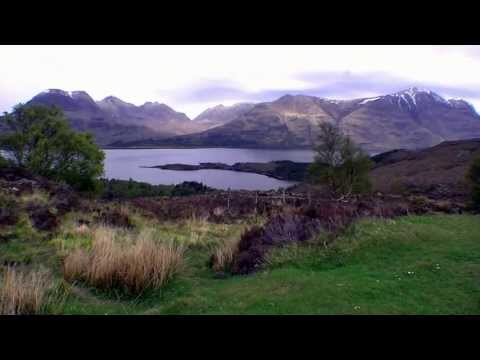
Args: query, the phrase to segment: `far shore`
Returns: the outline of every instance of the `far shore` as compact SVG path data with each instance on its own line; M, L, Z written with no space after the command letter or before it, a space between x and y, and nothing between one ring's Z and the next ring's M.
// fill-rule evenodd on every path
M101 150L133 150L156 149L223 149L221 148L228 149L236 149L259 150L287 150L285 151L292 150L309 150L313 151L313 148L307 147L284 148L280 147L275 147L270 148L262 147L245 147L231 146L233 147L225 146L150 146L140 147L142 146L134 147L115 147L103 146Z
M307 162L295 162L287 160L283 160L281 161L274 161L261 163L257 162L240 162L230 165L223 163L215 163L209 162L201 163L197 165L176 163L152 166L140 166L143 168L155 168L164 170L187 171L210 170L216 170L233 171L249 173L254 173L285 181L304 181L307 176L308 168L311 163Z

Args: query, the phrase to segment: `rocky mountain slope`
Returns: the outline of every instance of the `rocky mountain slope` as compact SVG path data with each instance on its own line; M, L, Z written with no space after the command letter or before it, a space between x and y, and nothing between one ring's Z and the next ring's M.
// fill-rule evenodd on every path
M383 96L350 100L332 100L302 95L286 95L273 102L260 103L231 121L199 133L151 141L147 145L196 146L215 146L280 148L311 147L318 135L318 123L329 122L337 124L341 130L370 153L378 153L398 148L412 149L429 147L446 140L455 140L480 137L480 117L471 105L462 100L446 100L432 91L414 88L410 89ZM125 145L138 145L142 142L133 142Z
M198 125L190 120L184 113L177 112L168 106L157 102L147 102L141 106L137 106L123 101L115 97L111 96L97 102L97 104L102 110L111 115L112 119L119 123L130 125L139 125L147 127L163 134L186 134L206 129L206 126Z
M318 123L329 122L337 124L341 130L370 153L374 154L399 148L408 149L426 148L447 141L480 137L480 117L469 103L459 99L446 100L436 93L423 89L411 88L406 90L383 96L350 100L334 100L302 95L286 95L274 101L255 104L242 103L231 106L220 105L206 110L192 121L185 114L177 112L165 104L148 102L138 107L112 96L96 102L84 91L69 92L53 89L40 93L31 100L29 104L55 105L62 108L74 129L92 132L100 145L125 146L208 146L268 148L310 148L318 138Z
M164 104L148 102L140 106L136 106L112 96L96 102L85 91L78 91L68 92L56 89L51 89L35 96L26 104L56 105L64 111L73 128L77 130L90 132L94 134L97 142L103 146L118 141L135 141L152 138L159 138L190 133L206 129L206 126L198 125L191 121L185 114L177 112Z
M231 106L218 105L212 108L207 109L195 118L194 117L194 122L200 124L204 124L210 128L226 124L227 123L246 113L248 111L252 109L256 105L253 103L239 103Z

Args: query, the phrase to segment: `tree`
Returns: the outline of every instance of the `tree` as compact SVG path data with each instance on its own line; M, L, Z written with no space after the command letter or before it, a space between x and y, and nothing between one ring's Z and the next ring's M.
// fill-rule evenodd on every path
M473 206L476 210L480 210L480 156L473 161L473 162L469 169L468 174L467 172L467 177L470 181L472 185L472 198Z
M371 183L368 175L372 165L372 163L368 156L358 147L352 141L349 137L343 135L337 126L329 123L322 123L320 126L319 142L315 148L316 154L315 158L309 169L311 179L315 182L326 186L332 196L337 197L349 196L350 194L366 192L371 189Z
M25 168L35 174L41 175L59 181L63 181L80 190L95 190L98 185L97 179L103 172L104 153L94 142L91 134L74 132L70 127L61 110L55 107L48 107L37 105L29 106L18 104L11 113L5 113L1 119L8 131L0 137L0 148L6 151L15 166Z

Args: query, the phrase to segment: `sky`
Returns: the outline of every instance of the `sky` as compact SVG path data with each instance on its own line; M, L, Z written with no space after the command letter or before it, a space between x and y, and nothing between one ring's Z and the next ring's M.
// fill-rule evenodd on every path
M164 103L193 118L207 108L220 104L229 105L239 102L253 102L272 101L286 94L302 94L337 99L349 99L383 95L415 86L431 90L446 98L461 98L470 102L480 112L480 46L363 46L327 46L323 45L301 46L292 45L216 46L196 45L158 46L64 46L36 46L0 46L0 111L10 111L15 104L27 101L40 92L52 88L69 91L84 90L97 101L111 95L139 106L148 101Z

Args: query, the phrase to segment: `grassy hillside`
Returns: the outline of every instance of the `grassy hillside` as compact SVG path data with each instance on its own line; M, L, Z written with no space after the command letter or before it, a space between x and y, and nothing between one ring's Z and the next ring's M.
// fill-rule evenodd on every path
M12 231L2 227L2 233L9 233L0 243L0 260L3 264L15 261L34 267L42 266L53 272L52 302L42 312L62 314L480 314L480 217L475 215L437 215L400 217L393 220L365 219L351 227L327 248L321 236L305 244L274 249L268 256L263 270L252 275L219 277L206 265L212 254L220 247L237 240L244 229L254 221L228 224L214 224L195 218L173 222L148 219L130 209L122 208L120 212L128 213L134 226L131 230L119 229L126 234L137 234L147 228L155 232L156 242L174 244L183 247L183 264L176 275L162 289L149 291L139 296L126 296L114 291L101 291L77 281L67 282L63 279L62 262L66 254L76 248L91 249L95 224L78 226L78 219L89 220L89 214L69 213L54 237L47 238L32 230L27 219L21 220Z

